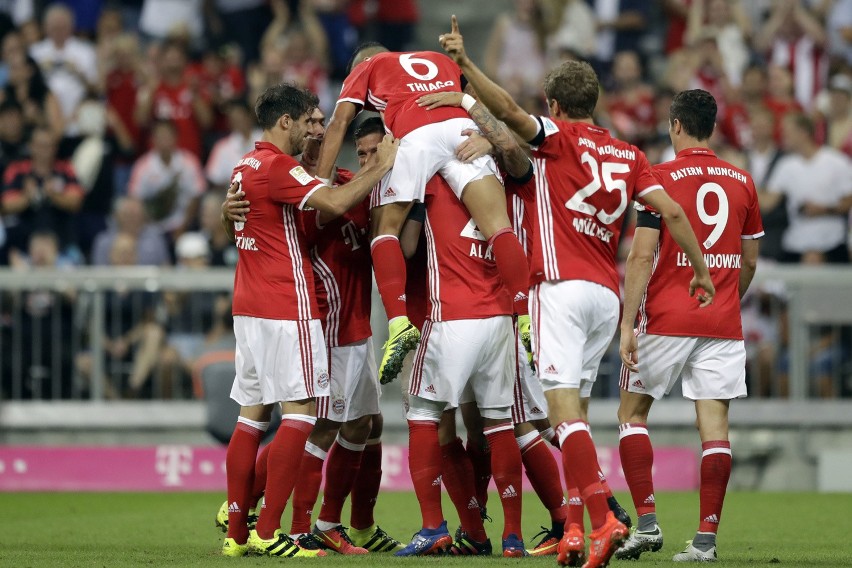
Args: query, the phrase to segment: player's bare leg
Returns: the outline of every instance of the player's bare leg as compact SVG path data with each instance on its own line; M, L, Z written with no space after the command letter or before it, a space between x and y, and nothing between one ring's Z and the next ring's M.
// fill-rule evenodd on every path
M382 384L386 384L394 380L401 370L405 355L415 347L420 336L419 332L410 322L407 316L405 291L406 275L406 264L399 240L400 233L413 203L409 202L396 202L373 208L371 212L371 252L376 282L389 322L389 338L383 348L383 357L379 367L379 379Z
M628 536L628 528L616 519L609 509L600 479L596 452L585 419L584 405L581 401L579 388L558 388L545 391L551 424L556 424L556 433L559 439L567 487L574 485L578 487L589 512L593 530L590 536L591 544L586 568L605 566L612 554ZM575 560L578 553L571 526L559 546L558 563L565 565Z
M638 519L636 528L626 542L614 555L619 559L638 559L643 552L661 550L663 543L663 535L657 521L652 474L653 458L653 451L647 427L647 420L654 398L646 394L629 392L621 389L621 399L618 412L619 424L619 449L622 466L631 494Z
M716 561L716 535L720 520L728 481L730 476L732 455L728 435L728 411L730 400L696 400L695 404L698 428L702 443L702 453L700 483L700 511L698 532L684 551L674 556L673 561Z

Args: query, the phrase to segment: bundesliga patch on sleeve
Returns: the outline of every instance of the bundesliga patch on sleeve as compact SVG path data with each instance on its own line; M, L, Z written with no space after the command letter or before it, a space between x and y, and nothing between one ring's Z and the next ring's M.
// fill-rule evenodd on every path
M290 175L300 183L303 185L307 185L317 180L309 174L304 170L302 166L296 166L289 171Z
M541 120L544 130L545 137L559 132L559 129L555 123L550 119L545 117L541 117Z

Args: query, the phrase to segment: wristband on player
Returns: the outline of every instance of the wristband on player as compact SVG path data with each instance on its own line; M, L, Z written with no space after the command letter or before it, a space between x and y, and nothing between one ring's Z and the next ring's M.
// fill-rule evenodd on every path
M465 93L462 98L461 105L465 110L469 112L472 107L477 103L476 99L470 95Z
M323 178L318 176L316 176L316 180L317 179L323 183L325 185L331 187L331 180L327 178Z

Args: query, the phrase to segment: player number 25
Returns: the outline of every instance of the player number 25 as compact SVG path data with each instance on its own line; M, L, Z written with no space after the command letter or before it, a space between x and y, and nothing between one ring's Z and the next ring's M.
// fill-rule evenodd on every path
M581 157L581 161L589 167L593 178L591 182L576 192L565 204L566 208L585 214L596 217L604 224L609 224L621 217L628 205L626 180L612 178L613 174L625 174L630 172L629 165L623 163L605 162L599 165L596 159L588 152L584 152ZM620 196L620 201L618 206L613 212L609 213L600 208L600 210L586 200L603 187L610 193L618 189Z
M437 65L431 61L421 58L414 57L414 54L410 53L406 53L399 57L399 61L404 70L410 75L422 81L430 81L438 75L439 71ZM421 74L414 70L414 64L425 66L427 70L426 74Z
M708 182L702 185L699 189L696 196L696 209L701 222L708 226L712 225L713 229L707 239L702 243L705 249L709 249L716 243L723 233L727 225L729 213L729 202L726 194L723 188L717 183ZM706 202L707 196L712 193L716 195L719 204L718 211L714 214L708 214L706 207Z

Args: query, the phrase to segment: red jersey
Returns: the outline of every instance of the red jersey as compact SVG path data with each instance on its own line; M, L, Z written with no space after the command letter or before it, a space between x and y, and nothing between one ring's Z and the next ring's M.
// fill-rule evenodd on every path
M607 130L591 124L556 121L540 116L541 130L534 141L533 153L536 169L536 190L537 228L533 240L533 255L530 272L532 286L544 281L569 280L582 280L594 282L607 287L619 295L619 279L616 267L616 255L625 212L629 202L662 187L652 173L646 156L634 146L613 138Z
M200 157L202 153L201 128L194 115L193 102L194 95L188 83L185 82L176 86L160 83L153 92L152 115L155 120L169 120L174 123L177 131L177 143L178 147L185 149Z
M336 347L360 341L371 336L370 320L372 275L369 236L369 197L360 204L322 227L317 226L317 211L306 212L303 216L304 227L310 246L310 255L315 277L315 291L319 314L323 326L327 347ZM335 184L341 185L350 182L354 175L348 170L338 169Z
M306 320L318 317L309 252L305 237L299 230L295 212L296 208L303 209L308 197L324 183L308 174L296 160L268 142L255 142L255 149L244 156L235 166L233 180L241 182L241 187L251 204L246 223L235 223L236 244L239 255L235 274L233 314L278 320Z
M410 322L419 329L423 329L423 325L429 314L429 294L427 269L428 261L426 241L422 234L417 247L413 256L406 260L406 309Z
M495 261L485 238L478 230L468 211L440 176L434 176L428 183L426 189L426 215L425 230L427 245L430 309L428 320L441 321L468 319L479 319L512 314L512 303L497 270Z
M532 238L534 227L536 183L532 165L531 165L528 179L514 179L504 171L501 172L507 197L507 211L514 232L522 246L529 263L532 255Z
M640 332L659 335L743 339L739 295L739 279L741 263L741 239L756 239L764 234L755 186L749 174L718 158L708 148L691 148L679 152L674 160L654 167L654 171L665 186L667 193L682 206L698 239L716 290L713 304L701 310L697 300L688 296L688 285L694 274L690 263L665 226L661 226L660 238L654 261L654 267L640 310Z
M396 138L400 138L419 127L455 118L470 118L464 109L456 107L442 107L432 110L427 110L418 106L416 101L420 96L433 92L461 92L461 72L457 64L444 54L429 51L419 52L385 52L374 55L355 67L344 82L338 101L350 102L364 109L382 113L386 127Z

